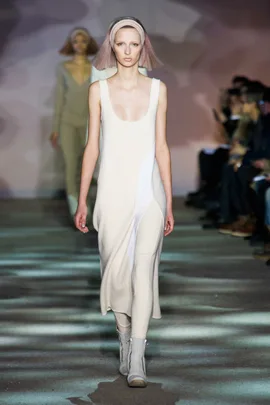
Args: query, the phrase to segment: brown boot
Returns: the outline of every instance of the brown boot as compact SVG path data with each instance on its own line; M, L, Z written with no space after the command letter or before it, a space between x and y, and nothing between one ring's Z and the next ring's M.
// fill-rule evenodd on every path
M232 223L229 223L221 224L218 230L221 234L230 235L232 235L233 230L238 227L244 225L246 221L246 218L241 217Z
M218 229L219 233L226 235L231 235L231 234L233 230L233 223L227 223L229 224L224 223L226 224L221 224Z
M245 222L241 224L237 224L234 228L231 234L232 236L241 237L247 237L251 236L254 232L255 231L255 227L254 222L249 219Z

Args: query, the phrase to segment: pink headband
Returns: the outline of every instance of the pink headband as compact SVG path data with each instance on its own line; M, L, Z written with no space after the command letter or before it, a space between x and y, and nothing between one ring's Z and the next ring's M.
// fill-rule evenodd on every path
M110 32L110 43L112 47L114 44L115 34L116 36L117 31L125 26L131 26L137 30L139 34L141 39L141 43L144 44L145 38L145 33L143 28L140 24L135 21L131 19L124 19L114 24Z
M88 39L90 38L90 34L89 33L86 29L80 28L76 29L74 29L70 35L71 40L73 41L78 34L80 34L88 38Z

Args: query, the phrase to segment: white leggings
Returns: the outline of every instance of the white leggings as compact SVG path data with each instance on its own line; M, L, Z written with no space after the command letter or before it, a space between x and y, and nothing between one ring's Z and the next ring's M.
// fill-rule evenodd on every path
M150 319L153 307L153 275L156 252L160 242L161 219L157 221L156 210L152 209L148 209L140 224L137 234L137 239L135 251L135 260L132 278L133 294L133 298L131 314L131 318L124 313L114 312L115 317L118 330L123 333L131 327L131 337L136 338L146 338Z
M123 333L131 327L131 337L136 338L146 338L147 333L152 310L152 294L153 276L152 271L154 263L154 256L142 255L137 261L135 275L134 273L133 283L134 293L131 318L127 315L123 313L115 312L114 313L118 330Z

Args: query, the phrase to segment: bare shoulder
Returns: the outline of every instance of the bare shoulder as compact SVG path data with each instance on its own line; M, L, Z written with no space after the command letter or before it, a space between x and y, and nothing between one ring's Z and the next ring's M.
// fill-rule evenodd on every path
M152 78L149 77L142 74L140 74L141 82L143 85L147 85L149 87L150 84L151 86Z
M165 96L167 95L167 87L165 83L160 80L160 96L164 97Z
M165 83L161 81L160 81L159 98L159 105L163 105L164 107L165 108L166 108L167 102L167 87Z
M96 81L89 85L89 98L94 99L100 99L100 86L99 81Z

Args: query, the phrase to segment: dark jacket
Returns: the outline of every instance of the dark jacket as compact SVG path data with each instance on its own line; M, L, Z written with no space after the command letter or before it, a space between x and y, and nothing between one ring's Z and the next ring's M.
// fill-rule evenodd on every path
M254 160L266 159L270 159L270 114L260 116L256 123L252 122L249 129L250 131L247 141L247 145L249 149L244 156L243 160L243 164L248 165Z

